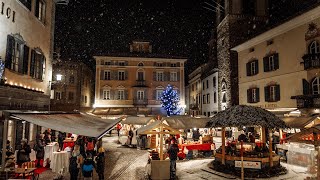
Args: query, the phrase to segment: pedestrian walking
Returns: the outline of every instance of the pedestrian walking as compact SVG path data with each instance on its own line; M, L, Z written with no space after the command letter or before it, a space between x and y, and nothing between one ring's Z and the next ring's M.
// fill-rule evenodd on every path
M79 171L83 160L82 154L81 156L80 152L79 148L80 149L79 145L75 145L74 148L74 149L71 154L71 156L69 160L69 165L70 179L73 180L77 180L78 178Z
M98 150L98 152L97 156L95 160L96 160L96 167L97 165L96 171L99 177L99 180L104 180L104 174L105 164L105 160L104 155L105 151L101 146Z
M121 124L119 122L116 127L118 135L119 138L120 135L120 131L122 128Z
M173 180L175 179L176 175L176 165L177 155L179 151L179 148L177 144L176 145L176 140L174 139L172 139L171 143L168 150L170 161L170 179Z
M95 168L95 164L92 158L92 156L89 152L87 155L87 156L84 161L82 168L82 172L84 179L85 180L92 180L93 173L93 169L97 169Z

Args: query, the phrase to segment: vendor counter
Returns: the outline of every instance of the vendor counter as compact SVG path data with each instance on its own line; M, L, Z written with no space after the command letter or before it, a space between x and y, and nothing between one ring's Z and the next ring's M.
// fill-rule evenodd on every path
M151 160L150 166L150 170L149 168L148 172L152 180L165 180L170 179L170 161L168 160Z

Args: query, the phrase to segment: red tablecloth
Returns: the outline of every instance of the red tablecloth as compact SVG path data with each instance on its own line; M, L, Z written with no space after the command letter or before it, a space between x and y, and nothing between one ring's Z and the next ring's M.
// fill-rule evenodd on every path
M64 142L63 145L63 149L65 149L67 147L71 147L72 149L74 145L74 141L67 141L69 142Z
M183 153L184 148L187 148L189 150L195 150L210 151L211 149L211 143L207 143L203 144L184 144L180 145Z

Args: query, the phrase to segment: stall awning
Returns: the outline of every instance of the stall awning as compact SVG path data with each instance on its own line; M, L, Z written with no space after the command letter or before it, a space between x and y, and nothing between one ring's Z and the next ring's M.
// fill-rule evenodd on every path
M121 118L115 119L103 119L92 116L79 113L74 113L70 114L66 113L51 114L45 113L47 114L41 113L43 114L35 113L21 113L17 114L11 114L11 118L23 120L27 121L34 124L55 130L65 132L77 134L92 137L100 138L116 125L117 123L121 121Z
M210 121L210 118L206 118L202 117L202 118L186 116L172 116L168 117L164 117L163 119L167 122L170 127L177 129L185 129L202 128L206 128L206 123Z
M147 125L150 121L154 119L154 117L141 117L130 116L126 117L124 121L122 121L123 124L127 124L140 125Z
M320 135L320 125L319 125L306 129L305 129L298 133L296 133L286 138L285 140L292 142L297 142L310 144L319 145Z
M165 124L161 121L158 120L154 122L137 130L138 132L138 134L173 134L171 135L181 134L181 132L177 130L172 128ZM158 131L160 128L161 126L164 131L162 133Z
M310 117L310 116L308 117L283 117L282 119L288 127L295 128L303 129L304 128L309 124L316 119L318 118L316 116Z

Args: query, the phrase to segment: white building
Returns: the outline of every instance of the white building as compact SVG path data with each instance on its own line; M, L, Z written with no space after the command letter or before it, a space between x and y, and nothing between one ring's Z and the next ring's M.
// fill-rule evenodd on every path
M207 73L208 72L203 72L202 85L202 105L201 112L202 110L202 115L210 117L211 116L215 114L219 111L218 104L218 71L213 69Z

